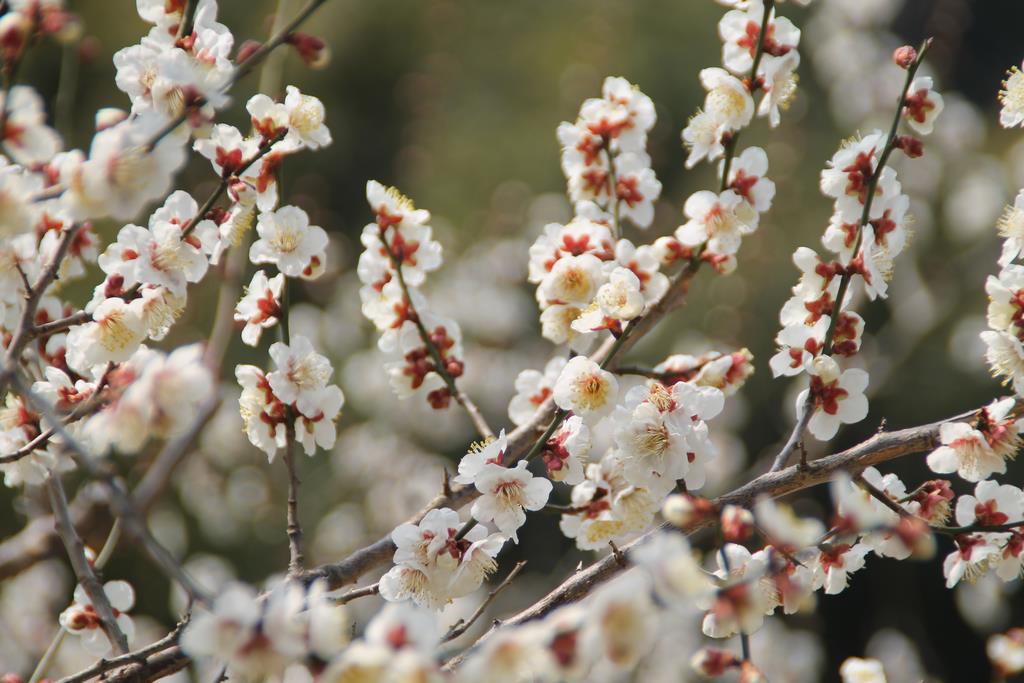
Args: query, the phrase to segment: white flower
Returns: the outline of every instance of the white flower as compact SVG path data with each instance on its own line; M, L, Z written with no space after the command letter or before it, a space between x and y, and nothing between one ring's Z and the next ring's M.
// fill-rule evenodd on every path
M334 385L328 385L314 392L309 398L308 403L315 406L312 411L306 412L300 411L295 417L295 435L307 455L313 455L318 447L328 451L334 446L336 438L336 429L335 422L344 403L345 397L340 388Z
M426 274L438 269L442 262L442 248L439 242L433 239L431 227L411 220L400 220L399 225L392 225L382 231L378 223L371 223L365 226L360 239L367 252L376 251L390 272L396 267L400 267L407 284L413 287L421 286L426 278ZM387 249L382 244L382 237L387 244ZM385 220L379 216L377 220Z
M864 394L869 378L865 371L858 369L847 369L840 374L837 363L830 356L817 356L808 369L811 375L811 387L799 394L796 403L798 412L802 410L809 391L813 399L810 408L813 412L808 425L810 432L819 440L826 441L832 438L838 430L840 424L852 424L864 419L868 412L868 401Z
M962 579L972 581L986 572L994 561L998 560L1000 552L997 535L989 534L963 534L955 537L956 550L948 555L943 562L943 572L946 578L946 588L952 588Z
M567 363L555 384L553 395L555 403L564 410L572 411L588 422L595 422L608 414L614 409L618 391L618 382L613 374L600 368L596 363L582 356L576 356Z
M788 552L795 552L815 545L825 532L824 525L818 520L812 518L798 517L788 505L780 504L767 497L761 497L756 501L753 511L759 526L770 540L773 545Z
M541 456L545 463L549 478L570 485L576 485L584 481L584 466L592 446L590 430L579 416L570 416L552 438L544 445Z
M595 300L604 315L623 321L633 320L644 311L644 298L641 292L640 280L634 272L627 268L617 267L610 275L608 281L599 288L595 296Z
M979 525L986 526L999 526L1024 520L1024 493L1020 488L1009 485L1001 485L993 480L983 480L976 485L974 495L963 495L958 498L955 510L956 521L961 526Z
M0 465L0 470L3 474L5 487L15 488L25 485L39 486L45 483L51 472L58 464L58 459L56 455L45 448L36 448L28 454L12 462ZM0 430L0 455L10 455L16 453L28 444L32 439L26 429L22 428Z
M240 131L233 126L225 124L215 124L208 138L196 140L193 146L195 151L209 160L215 171L220 177L225 178L239 174L259 150L260 143L257 139L244 137Z
M800 63L800 54L795 49L778 58L764 58L758 74L762 81L762 89L765 93L758 105L757 115L768 118L770 126L774 128L779 125L781 118L781 111L787 109L796 93L798 81L796 70Z
M846 222L859 221L867 198L868 189L883 148L885 137L881 131L876 130L860 139L847 142L833 155L828 167L821 172L820 188L825 195L836 199L836 207ZM884 202L876 201L899 194L899 185L894 171L886 166L882 171L874 191L875 195L868 218L877 219L884 209Z
M42 98L33 88L23 85L12 86L6 98L0 96L0 107L4 108L6 116L2 133L3 148L15 162L29 166L33 164L47 163L61 150L62 142L58 133L46 125L46 117Z
M720 158L724 152L723 137L728 130L726 123L723 119L710 112L698 111L688 122L681 134L682 140L689 151L685 164L687 168L692 168L703 159L710 161Z
M67 360L69 367L86 376L92 368L107 362L121 362L127 360L139 347L146 336L147 331L144 323L141 298L129 303L115 297L104 300L92 313L93 321L70 328L67 339Z
M1013 206L1007 206L998 222L999 234L1005 239L1001 255L998 261L999 265L1005 267L1024 252L1024 189L1016 195Z
M267 374L267 380L276 397L285 404L295 404L299 411L306 415L314 415L318 413L317 402L320 397L320 390L324 388L333 371L329 360L323 355L316 353L311 342L305 336L297 335L292 338L290 346L278 341L269 348L269 353L278 369Z
M678 228L675 233L676 238L684 245L693 247L707 242L709 250L718 254L732 254L739 250L742 236L753 233L757 226L756 220L757 214L734 190L727 190L719 194L704 190L692 194L687 200L684 206L684 213L690 220Z
M933 131L934 122L941 113L944 107L943 96L934 90L932 78L928 77L918 77L910 84L905 97L905 105L902 112L908 123L918 134L929 135Z
M276 325L281 314L280 298L286 276L282 273L268 279L265 270L256 270L243 298L235 306L234 321L245 323L241 336L244 343L251 346L257 346L263 330Z
M723 63L730 71L746 76L753 66L753 58L757 52L764 9L762 0L749 0L742 11L738 9L726 13L718 24L719 35L723 42ZM775 17L773 10L770 15L765 38L763 42L764 60L781 57L797 47L800 37L800 30L784 17Z
M641 572L634 571L628 573L603 587L597 592L589 609L592 616L587 622L582 635L583 642L602 653L605 659L618 669L629 669L635 666L653 645L658 632L659 614L651 598L651 589L648 577Z
M716 555L717 570L713 574L723 582L718 590L710 596L699 596L697 606L708 610L702 622L702 633L713 638L725 638L741 632L751 634L762 627L765 614L770 614L777 604L774 593L774 585L766 575L768 567L767 556L762 550L752 555L745 547L731 543L725 543Z
M620 216L628 219L641 228L649 228L654 216L654 205L660 195L662 187L650 165L650 158L644 153L624 153L615 158L615 191L617 199L617 209Z
M103 657L111 651L111 645L101 626L100 619L94 606L82 586L78 585L75 590L72 604L60 614L59 623L67 632L81 637L81 643L88 652L98 657ZM109 581L103 585L103 590L115 615L117 626L131 643L134 636L134 625L131 617L126 614L134 605L135 595L131 585L124 581Z
M1005 129L1021 125L1024 121L1024 75L1018 67L1014 66L1007 73L1007 78L1003 82L1003 87L999 93L999 99L1002 105L1000 113L1000 123Z
M517 530L526 520L525 510L535 511L544 507L552 489L552 483L544 477L535 477L526 468L528 463L524 460L520 460L513 469L496 464L487 464L474 476L474 485L482 495L474 502L471 512L475 519L484 523L493 521L499 531L518 543Z
M255 264L272 263L286 276L313 279L321 273L326 257L325 251L328 241L327 233L318 226L310 225L306 212L296 206L286 206L274 211L261 213L257 221L257 232L260 238L250 247L249 258Z
M516 393L510 401L508 409L509 417L514 424L519 425L525 424L531 420L539 408L551 395L556 381L567 361L563 356L556 356L549 360L545 367L543 372L531 369L523 370L517 377L514 385Z
M986 359L990 367L993 376L1005 378L1004 384L1012 383L1015 394L1024 394L1024 346L1017 337L1009 333L987 330L979 334L986 346Z
M986 652L995 669L1008 677L1024 671L1024 629L1014 628L1003 634L996 634L990 637L986 644Z
M325 111L323 104L318 98L303 94L294 86L288 85L286 89L286 95L284 104L288 125L288 134L286 140L311 149L317 149L331 144L332 140L329 130L324 123Z
M503 464L505 451L508 447L504 428L495 439L488 441L483 444L474 444L460 461L458 467L458 475L452 480L458 484L472 484L487 464Z
M825 593L831 595L840 593L848 586L849 575L864 567L865 557L870 550L865 544L859 544L851 545L843 543L829 545L821 551L814 566L814 589L824 587Z
M240 412L248 439L255 446L265 452L269 460L273 460L278 450L287 445L286 416L286 405L275 395L264 373L257 367L250 365L237 365L235 371L236 378L242 389L239 401ZM314 391L312 398L316 398Z
M589 303L604 280L604 273L601 261L591 254L585 253L577 256L571 255L560 258L541 282L538 293L548 304L580 304L585 305Z
M742 197L756 212L763 213L770 209L776 190L775 183L764 175L768 172L768 160L767 155L761 147L751 147L746 149L734 159L730 168L727 188L732 190Z
M1014 458L1021 443L1020 433L1024 426L1024 420L1015 419L1011 414L1015 403L1014 398L1007 398L993 403L982 409L974 426L963 422L943 423L940 428L940 438L943 445L928 455L927 464L932 471L943 474L956 472L967 481L977 482L988 478L994 474L1003 474L1006 470L1006 460Z
M368 643L389 648L396 651L408 648L413 649L425 655L432 655L442 636L437 616L434 612L406 603L389 603L375 615L366 627L365 638Z
M201 610L193 616L182 633L180 640L182 650L193 657L212 657L218 662L226 663L233 672L242 675L261 675L283 666L282 656L274 649L274 641L265 634L262 628L263 606L257 599L256 591L242 584L231 584L217 595L211 611Z
M699 74L702 85L708 91L705 100L704 111L720 120L728 130L735 131L748 125L754 113L754 104L750 94L746 87L739 79L720 68L704 68Z
M854 657L850 657L843 662L839 672L843 683L888 683L881 662L873 659L865 659Z
M146 284L164 287L176 296L185 296L187 283L200 281L206 273L209 264L199 237L195 232L183 237L183 229L188 223L183 225L161 220L154 220L149 229L134 225L126 225L119 231L117 243L110 245L97 261L107 275L118 274L124 278L125 285ZM203 221L208 227L212 228L212 222Z

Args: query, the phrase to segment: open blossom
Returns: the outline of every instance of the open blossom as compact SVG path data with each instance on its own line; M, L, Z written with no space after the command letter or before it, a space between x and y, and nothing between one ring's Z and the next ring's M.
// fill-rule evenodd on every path
M731 189L741 197L757 212L763 213L769 210L776 192L776 187L774 182L765 176L768 170L768 160L767 155L761 147L749 147L734 159L730 168L727 189Z
M660 195L662 187L650 165L650 158L644 153L625 153L615 158L615 192L618 212L620 216L633 222L637 227L646 228L650 226L654 216L654 205Z
M604 280L604 273L601 261L591 254L585 253L578 256L566 256L557 261L541 283L538 292L547 302L561 304L572 303L585 305L591 301Z
M1024 427L1024 421L1016 419L1012 416L1015 401L1012 397L994 402L981 410L974 425L964 422L943 423L940 428L940 438L943 445L928 455L927 464L932 471L942 474L956 472L965 480L975 482L984 480L995 474L1005 473L1007 460L1014 458L1021 443L1020 433Z
M324 123L325 117L325 109L322 103L318 98L301 93L297 87L289 85L286 89L284 108L287 117L288 133L285 141L311 149L317 149L331 144L332 140L330 132Z
M316 415L319 391L325 387L333 371L329 360L321 354L316 353L310 341L304 336L296 335L291 341L290 346L279 341L271 345L269 352L276 365L276 370L267 374L267 380L276 397L286 404L295 404L300 412L307 415Z
M94 309L91 322L73 327L68 333L66 358L69 366L82 374L88 375L91 368L106 362L121 362L127 360L139 347L146 335L141 298L128 303L117 297L105 300Z
M852 545L844 543L834 543L826 546L820 553L814 566L814 583L815 589L824 587L826 594L831 595L840 593L847 587L849 580L849 575L861 569L865 563L865 557L870 550L866 545L858 543Z
M797 516L790 506L778 503L769 498L761 497L756 502L753 511L759 527L767 536L775 547L791 552L814 546L825 532L824 525L817 519Z
M836 199L836 208L846 222L859 221L866 201L871 179L875 172L886 137L881 131L876 130L859 139L847 142L833 155L828 167L821 172L820 188L825 195ZM895 171L885 166L873 191L876 199L886 199L900 193ZM873 201L868 219L875 219L882 215L885 202Z
M536 477L526 469L528 463L521 459L513 468L491 463L484 465L474 478L474 483L477 489L483 495L474 502L471 512L474 518L481 522L494 522L499 531L518 543L517 530L526 520L525 510L535 511L540 509L546 504L552 488L551 482L543 477Z
M1007 76L999 93L999 99L1002 105L1000 113L1000 124L1005 128L1020 126L1024 121L1024 73L1018 67L1014 66L1007 72Z
M452 480L458 484L472 484L483 469L489 464L496 464L500 465L504 463L505 452L508 447L505 430L501 430L497 438L489 440L482 444L474 443L466 454L459 462L457 476Z
M567 419L555 434L544 445L540 455L544 462L550 479L570 485L576 485L584 481L584 468L592 446L590 429L579 416L573 415Z
M72 604L60 614L59 620L62 627L69 633L80 636L80 641L87 651L96 656L101 657L111 652L111 645L101 626L99 615L84 589L80 584L75 590ZM134 635L134 624L127 612L134 606L135 596L133 588L126 581L108 581L102 588L114 612L118 627L130 643Z
M546 363L543 372L531 369L524 370L516 377L515 388L516 393L510 401L508 409L509 418L518 426L526 423L531 419L542 404L551 396L555 382L568 361L563 356L555 356Z
M738 251L743 236L755 232L757 225L757 214L734 190L727 190L717 195L713 192L704 190L695 193L688 198L684 207L684 213L690 219L676 230L675 236L684 245L694 247L707 242L709 250L718 254L733 254Z
M561 515L560 528L567 537L575 539L577 547L583 550L605 549L609 540L617 540L648 527L658 508L659 498L646 489L630 484L622 474L622 461L609 453L599 462L592 462L586 466L584 481L572 488L571 500L574 511Z
M934 90L932 78L928 77L918 77L910 85L905 96L905 105L902 113L910 126L918 133L924 135L930 134L934 126L934 122L942 111L944 107L943 96Z
M1006 332L987 330L979 334L986 346L986 360L994 377L1004 377L1004 384L1012 384L1014 391L1018 395L1024 393L1024 344L1014 335Z
M61 149L63 143L58 133L46 125L46 115L41 97L32 87L24 85L14 85L4 97L0 97L0 105L5 111L4 129L2 133L2 141L4 149L15 162L27 165L49 162Z
M276 325L281 314L280 296L284 285L284 274L280 273L272 278L268 278L264 270L256 270L245 294L236 306L234 316L235 322L245 322L241 336L244 343L251 346L257 345L263 330Z
M740 632L751 634L761 628L766 614L770 614L777 604L772 583L767 576L768 566L768 556L762 551L753 554L746 548L737 544L725 543L716 555L717 570L713 573L722 583L712 595L698 598L697 606L707 610L702 623L702 633L713 638L726 638Z
M1004 242L1001 255L998 261L999 265L1004 267L1024 253L1024 189L1016 195L1013 205L1006 207L998 222L999 235L1004 238Z
M318 447L327 450L334 446L337 433L335 422L345 401L344 394L338 386L328 385L317 390L311 397L310 402L314 407L305 411L299 410L295 420L295 435L307 455L312 456Z
M613 374L600 368L598 364L582 356L576 356L570 360L560 374L553 391L554 400L558 407L576 413L587 422L596 421L610 413L614 409L618 391L618 382Z
M963 579L971 581L988 571L991 564L998 559L1001 550L998 539L991 534L976 534L960 534L954 538L955 550L946 557L943 563L943 572L946 579L946 588L952 588Z
M601 588L594 597L593 603L589 607L592 617L587 623L582 634L583 643L600 653L617 669L628 669L634 667L653 645L659 627L659 614L651 597L650 581L644 573L630 572Z
M287 446L287 406L274 393L265 374L257 367L250 365L238 365L235 370L236 378L242 390L239 400L239 407L247 437L252 444L264 452L271 462L279 449ZM315 394L311 398L318 398Z
M461 538L456 538L463 525L457 512L446 507L429 511L418 524L404 523L391 532L396 548L394 558L395 566L381 578L380 593L386 600L397 602L410 599L418 605L435 609L442 607L455 598L462 597L474 591L498 567L495 558L506 539L499 535L490 535L480 526L473 527Z
M750 0L742 10L737 9L726 13L718 24L718 31L723 43L723 62L730 71L746 76L753 65L753 60L758 47L764 10L762 0ZM782 57L797 47L800 39L800 30L789 20L783 17L774 17L774 10L769 16L765 38L761 42L765 60Z
M955 510L955 518L958 525L963 526L977 525L988 526L1000 526L1009 523L1024 522L1024 492L1019 488L1008 484L1002 485L993 480L983 480L976 485L974 495L963 495L958 498Z
M321 227L310 225L306 212L296 206L284 206L275 211L261 213L257 221L258 240L252 244L249 254L250 260L256 264L273 263L285 276L315 279L323 272L326 258L325 250L328 242L327 234Z
M215 124L208 138L195 140L194 147L195 151L210 161L214 170L220 177L225 178L239 174L255 155L259 149L260 144L258 139L250 137L244 137L238 129L228 124Z
M187 283L199 281L205 274L209 264L197 238L193 236L183 238L182 227L169 222L158 221L148 229L135 225L126 225L118 232L118 241L110 246L99 258L99 266L109 275L123 276L125 285L146 284L164 287L179 296L185 295Z
M714 67L702 69L699 75L702 84L707 92L704 107L704 111L721 120L728 131L734 131L744 127L750 123L754 112L754 104L750 94L743 82L723 69Z
M840 373L838 365L830 356L819 356L813 361L809 370L812 376L810 388L801 392L797 399L797 410L801 411L809 391L812 397L811 409L813 413L808 424L809 431L820 440L829 440L834 436L841 424L853 424L867 417L868 405L864 392L868 384L868 373L859 369L848 369Z

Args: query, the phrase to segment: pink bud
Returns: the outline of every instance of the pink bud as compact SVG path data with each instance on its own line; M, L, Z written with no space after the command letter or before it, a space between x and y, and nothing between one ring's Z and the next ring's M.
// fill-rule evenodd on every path
M252 40L247 40L240 45L236 58L236 64L241 64L248 60L261 46L260 42Z
M893 61L899 66L904 69L908 69L917 59L917 51L911 46L905 45L896 49L893 54Z
M306 65L313 69L323 68L329 62L330 52L324 41L313 35L299 32L295 32L288 35L285 42L293 46Z
M909 135L898 136L895 141L895 147L902 150L910 158L920 158L923 154L923 142L919 139Z
M738 666L740 662L736 655L727 651L715 648L705 647L695 653L691 660L691 665L695 671L707 677L714 677L721 676L729 670Z
M666 520L677 527L685 528L702 521L715 513L713 502L707 499L687 494L674 494L667 497L662 509L662 513Z

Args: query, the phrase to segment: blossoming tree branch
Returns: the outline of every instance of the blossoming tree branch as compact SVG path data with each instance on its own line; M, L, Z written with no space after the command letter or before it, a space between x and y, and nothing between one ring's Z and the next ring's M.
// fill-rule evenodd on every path
M792 614L847 588L874 556L910 561L949 549L942 566L946 587L986 574L1016 582L1024 565L1024 490L1001 480L1020 445L1024 418L1024 189L998 222L1003 250L987 282L986 362L1013 392L967 412L915 427L887 430L836 454L810 459L807 447L867 418L869 375L859 351L869 330L857 306L886 296L908 240L911 202L891 161L920 159L945 103L926 67L931 40L892 53L903 80L892 84L888 129L850 132L820 173L820 191L834 206L819 247L797 246L792 258L799 279L780 310L776 354L763 363L744 348L673 356L645 366L631 348L682 304L690 291L741 267L743 241L768 219L777 193L766 149L744 144L749 126L784 127L801 68L801 28L777 12L784 0L731 0L719 24L721 63L698 72L705 100L681 130L686 169L710 163L718 181L686 198L665 198L649 157L648 135L657 120L654 102L626 78L611 77L556 131L573 218L546 225L521 258L536 294L540 333L552 350L547 364L518 373L506 424L492 424L465 386L468 357L460 324L433 304L429 282L443 267L443 247L425 210L395 188L370 179L357 271L361 312L373 327L395 404L465 414L478 436L420 511L381 538L327 564L310 564L300 513L302 456L319 457L336 447L336 422L346 401L330 360L307 334L292 333L293 293L331 269L330 230L313 224L299 197L288 197L280 178L294 155L313 153L333 142L324 105L297 85L276 86L271 66L288 50L312 67L326 61L326 44L301 26L326 0L278 14L269 38L240 42L219 20L216 0L136 0L149 33L113 56L117 87L127 99L97 112L88 150L66 149L42 94L18 76L25 55L77 41L80 20L58 0L7 0L1 15L0 320L4 348L0 368L0 472L30 513L24 530L0 543L0 578L10 580L59 554L76 579L49 621L50 645L27 666L0 664L4 683L42 680L59 668L66 681L153 681L190 667L217 680L324 681L590 681L641 672L665 626L682 614L700 614L697 628L722 646L657 650L663 667L765 681L756 643L777 613ZM152 530L149 515L223 401L240 417L245 439L266 455L268 472L285 482L287 565L258 585L199 576ZM703 494L719 454L714 421L757 368L799 384L791 432L770 466L723 496ZM523 541L531 516L552 524L594 559L486 626L481 620L524 570L502 552ZM106 571L112 555L137 552L182 598L177 623L140 639L132 584ZM167 336L189 306L191 288L213 276L222 293L204 340L168 349ZM1024 669L1024 638L1018 629L990 640L989 652L1000 676ZM1003 127L1024 125L1024 76L1013 68L999 94ZM824 518L800 515L779 498L818 485L829 485L833 506ZM260 361L233 367L234 393L222 389L222 366L232 325ZM178 174L192 153L208 162L214 190L204 197L178 187ZM886 470L890 460L922 454L935 478L906 482ZM677 203L684 217L673 233L648 237L658 200ZM879 661L851 657L839 671L845 681L885 681ZM69 283L84 280L93 290L84 308L70 304ZM243 102L248 122L242 129L219 120L234 102ZM59 664L71 642L86 655L74 673ZM117 235L105 245L92 224L116 220ZM452 624L440 617L453 603L474 605ZM254 70L267 91L244 94ZM99 529L107 540L97 549L82 541ZM954 494L956 480L970 483L972 493Z

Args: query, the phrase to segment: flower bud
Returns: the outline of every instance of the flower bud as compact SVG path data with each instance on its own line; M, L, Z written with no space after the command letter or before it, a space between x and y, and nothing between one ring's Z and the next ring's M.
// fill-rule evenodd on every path
M663 517L670 523L680 528L685 528L697 523L714 514L714 507L710 500L686 494L672 494L667 497L663 505L662 512Z
M904 69L908 69L916 60L918 55L916 49L909 45L905 45L896 49L893 54L893 61L899 66Z
M248 40L243 42L238 51L236 57L236 64L240 65L246 61L262 46L260 42L252 40Z
M25 45L32 30L32 21L22 13L17 11L11 11L0 18L0 52L5 63L5 68L9 68L12 63L18 59Z
M0 675L0 683L22 683L23 680L18 674L11 672Z
M726 541L733 543L741 543L748 539L753 534L754 520L752 513L747 509L734 505L726 505L721 514L721 525L722 533Z
M948 480L940 479L926 481L908 496L910 500L918 503L919 507L916 515L931 524L944 524L949 518L952 508L951 502L955 495Z
M740 683L767 683L768 680L760 670L749 661L742 661L740 669L741 667Z
M330 51L323 40L313 35L299 32L295 32L288 35L285 42L293 46L305 64L311 68L316 69L325 67L330 62Z
M895 147L902 150L910 158L920 158L923 154L923 144L921 140L913 136L907 135L896 137L894 144Z

